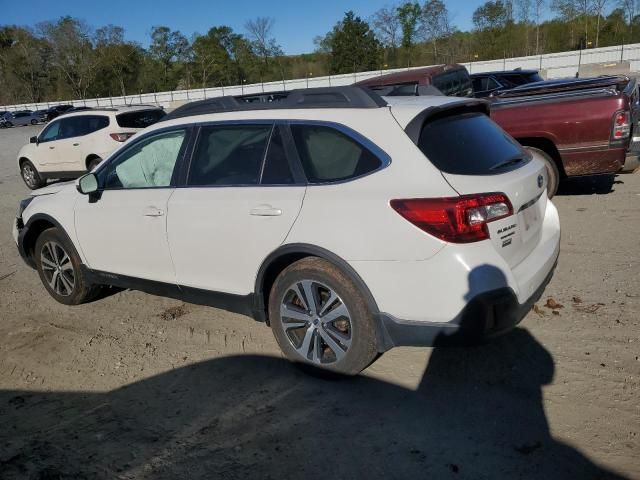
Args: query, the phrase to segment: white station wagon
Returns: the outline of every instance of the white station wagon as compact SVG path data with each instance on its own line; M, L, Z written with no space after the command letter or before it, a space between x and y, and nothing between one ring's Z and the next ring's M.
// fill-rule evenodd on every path
M126 143L92 172L73 183L53 185L40 190L21 203L12 233L25 263L36 269L48 293L60 303L73 305L92 300L104 285L132 288L242 313L269 324L284 354L293 361L348 374L361 372L381 353L397 345L437 345L481 340L506 332L520 322L542 292L553 271L559 252L560 228L557 210L546 195L545 163L527 153L487 116L487 105L479 100L441 97L383 98L358 86L293 91L273 103L245 103L242 98L224 97L186 104Z

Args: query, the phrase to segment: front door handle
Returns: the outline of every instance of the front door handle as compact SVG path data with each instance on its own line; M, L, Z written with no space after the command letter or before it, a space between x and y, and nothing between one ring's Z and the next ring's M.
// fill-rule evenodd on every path
M281 209L274 208L269 205L261 205L250 210L250 215L257 216L279 216L283 214Z
M165 212L162 210L155 207L147 207L144 211L144 216L151 217L157 217L164 216Z
M49 146L49 149L55 149L55 147L53 146Z
M77 143L74 143L73 146L78 146L81 144Z

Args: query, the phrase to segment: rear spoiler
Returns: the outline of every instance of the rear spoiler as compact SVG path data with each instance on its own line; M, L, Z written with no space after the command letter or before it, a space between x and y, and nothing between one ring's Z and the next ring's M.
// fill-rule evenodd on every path
M488 116L490 111L490 104L487 100L473 99L468 99L457 102L449 103L443 105L427 108L420 113L409 122L405 129L405 132L414 144L418 144L419 139L424 123L428 120L432 120L443 117L465 113L481 113Z

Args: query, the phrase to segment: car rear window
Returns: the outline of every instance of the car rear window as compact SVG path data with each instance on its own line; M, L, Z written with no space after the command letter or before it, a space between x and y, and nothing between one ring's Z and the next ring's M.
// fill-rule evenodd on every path
M145 110L122 113L116 116L116 119L119 126L123 128L145 128L155 123L165 116L166 114L162 109L151 109L149 110Z
M469 113L460 115L450 115L426 122L422 129L419 139L418 146L428 159L440 170L446 173L464 175L483 175L503 173L511 169L517 168L526 162L529 157L517 142L484 114L480 113Z

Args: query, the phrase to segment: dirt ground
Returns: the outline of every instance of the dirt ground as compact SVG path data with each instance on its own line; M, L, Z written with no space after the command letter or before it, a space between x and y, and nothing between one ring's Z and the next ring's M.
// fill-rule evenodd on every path
M389 351L358 378L329 381L312 376L288 364L281 356L269 328L246 317L127 290L93 303L73 308L55 303L45 292L36 273L22 263L9 232L18 201L28 195L15 166L16 152L38 128L23 127L0 131L0 331L0 479L179 478L339 478L589 479L640 478L640 174L573 181L554 200L560 211L563 230L561 254L555 275L541 300L515 331L483 347L446 349L402 348Z

